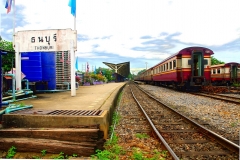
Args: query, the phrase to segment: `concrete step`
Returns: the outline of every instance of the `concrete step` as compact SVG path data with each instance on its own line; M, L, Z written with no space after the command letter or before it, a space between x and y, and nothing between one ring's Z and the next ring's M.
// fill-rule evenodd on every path
M105 141L103 132L96 128L9 128L5 129L3 127L0 131L0 150L4 150L6 151L13 146L16 147L18 152L34 152L38 153L45 149L49 153L58 154L62 152L69 155L76 154L80 156L90 156L95 153L96 149L102 149Z

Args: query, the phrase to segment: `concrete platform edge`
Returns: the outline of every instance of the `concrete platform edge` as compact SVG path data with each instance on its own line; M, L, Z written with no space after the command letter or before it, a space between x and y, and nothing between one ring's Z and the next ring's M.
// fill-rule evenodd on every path
M77 127L83 125L85 126L90 125L98 125L100 126L100 130L104 132L104 139L108 138L109 131L109 127L111 124L113 114L117 106L118 99L119 95L126 84L125 82L124 84L116 88L109 96L99 108L100 110L104 110L104 112L100 115L102 116L75 116L53 115L28 115L12 114L14 113L8 114L4 114L2 118L3 118L2 124L3 128L9 128L11 127L22 128L72 128Z

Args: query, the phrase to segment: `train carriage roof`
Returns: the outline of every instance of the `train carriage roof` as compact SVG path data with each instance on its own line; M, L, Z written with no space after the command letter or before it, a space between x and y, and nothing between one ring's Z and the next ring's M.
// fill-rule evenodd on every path
M236 66L240 66L240 63L234 62L231 62L223 64L211 65L211 68L224 67L230 67L232 65Z
M225 63L224 67L225 66L229 66L234 65L240 66L240 64L236 62L228 62L230 63Z

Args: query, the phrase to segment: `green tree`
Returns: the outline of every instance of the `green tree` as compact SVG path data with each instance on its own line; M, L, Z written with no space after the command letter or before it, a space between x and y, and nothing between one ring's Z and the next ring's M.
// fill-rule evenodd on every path
M103 74L107 79L108 81L112 81L114 79L112 75L114 72L114 70L104 68L106 69L103 70Z
M112 70L105 68L100 68L100 67L94 71L90 73L90 77L96 80L101 81L108 82L106 81L111 81L115 78L113 77L112 76L113 72L114 74L114 70Z
M7 51L7 55L2 56L2 67L5 73L6 72L11 70L11 68L14 68L15 64L15 56L14 52L15 53L12 42L7 41L3 40L0 36L0 49L3 50Z
M95 74L100 74L100 72L101 72L103 76L108 80L106 81L110 81L114 80L114 76L113 78L112 75L114 72L115 71L107 68L103 68L99 67L98 69L97 67Z
M219 60L212 56L211 57L211 65L224 64L225 62Z
M144 69L140 71L136 74L139 75L147 70L145 69Z
M130 80L134 79L134 77L135 75L130 73L128 76L129 81Z

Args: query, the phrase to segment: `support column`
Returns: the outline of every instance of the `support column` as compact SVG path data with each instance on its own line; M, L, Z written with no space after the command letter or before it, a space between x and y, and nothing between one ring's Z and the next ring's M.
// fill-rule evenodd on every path
M75 55L74 46L74 42L72 39L70 43L71 43L70 47L71 45L71 52L70 50L71 54L70 52L71 60L71 96L76 96L76 85L75 70L75 64L74 66L75 60Z
M16 91L18 91L22 89L21 82L21 55L19 51L19 44L17 41L15 44L15 67L16 83Z

